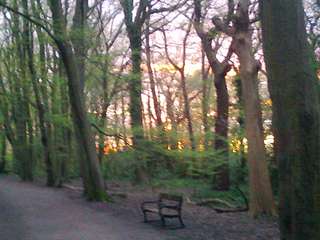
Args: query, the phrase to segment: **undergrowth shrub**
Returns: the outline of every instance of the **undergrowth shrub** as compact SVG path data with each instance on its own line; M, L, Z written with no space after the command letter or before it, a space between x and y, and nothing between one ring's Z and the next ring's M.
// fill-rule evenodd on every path
M180 150L167 150L163 145L145 140L138 149L127 149L126 151L111 153L105 156L103 163L103 170L104 176L108 179L121 179L134 181L135 177L135 170L139 167L145 169L151 179L162 179L187 178L211 180L219 167L226 161L224 152L217 151L202 151ZM232 181L237 181L244 178L243 176L247 174L247 169L241 167L239 162L240 156L236 154L230 153L229 156L229 160L230 172L232 177Z

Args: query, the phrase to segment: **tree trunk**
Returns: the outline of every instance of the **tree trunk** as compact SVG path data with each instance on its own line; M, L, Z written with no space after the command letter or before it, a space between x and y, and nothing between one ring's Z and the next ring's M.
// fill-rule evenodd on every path
M1 137L1 145L0 162L0 173L4 173L6 168L6 155L7 149L6 136L3 132L0 137Z
M109 92L109 83L108 85L109 78L108 80L109 63L108 59L106 56L104 66L105 68L103 72L102 79L102 88L103 90L102 109L100 113L101 123L102 130L103 129L107 126L107 121L108 121L107 117L107 113L109 106L110 102L109 101L108 90ZM102 134L100 134L99 137L99 142L98 159L101 166L102 166L102 162L104 154L105 140L105 136Z
M52 161L50 147L49 137L47 129L48 124L46 123L45 116L45 109L41 99L40 91L38 86L37 75L34 65L33 46L33 37L30 33L31 30L29 22L24 18L24 41L26 49L25 50L27 54L27 59L30 75L32 85L35 96L36 103L38 114L40 131L41 133L41 141L43 146L45 163L46 167L47 179L47 186L55 186L55 180ZM27 1L23 1L24 14L28 15L28 5Z
M213 185L216 190L228 190L230 186L228 159L229 146L228 141L229 114L229 96L226 81L226 75L231 70L230 66L228 62L228 56L222 63L217 60L207 35L201 38L202 45L208 59L209 63L214 75L214 82L217 96L216 103L215 131L214 149L217 151L221 151L221 156L225 159L221 166L217 169L217 173L214 177Z
M156 86L153 72L151 64L151 57L150 38L150 32L149 19L147 19L146 24L145 34L146 42L146 47L145 47L148 72L150 84L150 87L152 95L153 103L153 107L155 112L156 118L156 122L158 129L158 130L163 131L162 126L163 123L162 122L160 105L156 91Z
M136 27L131 27L128 31L128 37L129 35L131 53L132 65L132 69L131 78L129 82L130 104L130 110L129 108L131 119L131 125L133 136L133 145L138 146L141 141L144 137L143 128L142 105L141 96L142 87L141 76L142 78L141 69L141 55L142 49L141 30Z
M74 135L71 128L65 125L61 126L57 125L55 132L58 136L57 141L57 145L62 154L59 158L59 162L58 166L59 172L58 186L61 186L68 178L68 167L75 155L73 146L74 146L72 140ZM65 72L63 71L64 65L63 67L63 63L59 58L58 63L59 75L58 75L60 79L63 79L59 85L57 90L60 94L60 100L58 103L56 111L61 114L67 117L67 121L69 121L70 111L70 105L68 95L68 88L67 83L65 77Z
M248 10L250 2L249 0L241 0L238 7L237 16L234 22L235 27L234 42L235 53L237 54L240 64L240 77L242 82L245 116L245 131L248 142L249 183L250 193L250 213L252 216L256 216L262 213L274 215L276 213L268 168L266 158L266 153L264 143L261 109L258 88L258 78L259 64L254 58L252 51L252 44L249 15Z
M125 98L125 94L122 90L121 93L121 121L122 119L121 124L124 143L128 142L127 141L127 137L126 120L126 116L125 112L126 114Z
M318 90L319 83L312 65L312 52L307 41L305 26L303 5L301 0L285 0L281 1L271 0L267 1L260 1L265 57L268 74L268 80L273 112L274 132L278 146L276 155L279 167L279 207L281 240L296 240L300 239L313 240L320 239L320 165L319 161L320 151L320 116L319 111L320 107Z
M2 74L1 67L0 69L0 100L2 104L0 106L0 110L3 117L3 130L2 134L4 135L4 139L1 140L4 141L2 144L1 163L3 171L5 167L4 164L5 166L6 143L5 138L7 138L12 147L13 157L13 170L15 170L15 164L17 160L15 157L16 147L16 135L11 125L11 121L9 111L9 99L8 101L9 96L4 84ZM11 80L10 75L8 78L9 82Z
M169 121L170 119L171 129L169 134L168 147L173 150L174 150L178 148L178 142L177 144L178 138L178 125L175 117L174 110L174 103L172 93L171 94L169 87L166 94L166 110L168 115Z
M209 111L209 106L210 106L209 102L210 96L209 97L210 92L210 88L209 73L208 69L207 71L205 65L205 60L206 56L204 51L202 48L202 65L201 69L202 83L202 100L201 104L202 110L202 120L204 131L204 146L205 150L209 150L210 135L211 137L210 128L208 115Z
M243 170L244 169L246 165L246 161L245 150L243 132L245 127L244 126L245 121L244 114L244 108L243 110L244 103L242 91L242 84L239 75L237 75L234 80L235 84L236 92L237 100L238 98L237 108L239 112L237 119L238 125L239 123L238 139L240 142L240 166ZM239 180L239 181L243 182L245 177L243 174Z
M81 93L84 93L85 81L85 65L88 47L89 38L87 32L87 21L89 8L88 4L88 0L76 0L75 11L73 18L73 23L72 27L71 38L74 49L75 58L79 71L79 75L80 83L79 81L80 89Z
M228 140L228 129L229 123L228 125L229 109L229 96L227 88L226 83L225 77L227 72L225 71L219 72L214 72L215 79L214 81L216 90L217 98L217 116L215 122L215 139L214 146L216 151L221 151L221 155L223 159L223 163L218 167L216 175L214 179L214 188L217 190L225 191L229 189L230 185L229 173L228 158L229 147Z
M136 180L139 182L145 182L148 178L146 170L144 166L140 162L143 160L138 152L140 150L144 150L141 147L144 140L143 117L143 109L141 96L142 90L142 76L141 65L142 43L142 27L145 22L145 17L148 1L144 0L140 0L138 8L136 15L133 20L134 5L132 1L128 0L124 0L119 2L121 3L125 18L125 23L130 44L132 68L130 76L129 85L129 92L130 102L129 109L131 120L132 139L134 150L138 150L135 157L137 162L136 171Z
M15 50L15 55L17 59L12 60L16 63L12 66L20 69L19 73L14 75L12 84L15 96L15 100L13 104L13 116L16 127L16 138L14 142L15 155L14 155L18 164L18 174L22 180L27 181L33 181L33 164L32 153L30 143L29 141L33 139L30 132L28 137L28 130L32 130L29 107L28 101L29 93L28 87L26 82L27 78L26 72L27 68L26 61L26 53L24 50L24 45L27 44L23 42L23 38L21 35L19 17L16 15L12 15L13 21L13 27L12 27ZM13 3L14 7L12 8L17 9L17 3L15 0Z
M131 128L133 136L133 146L139 151L144 149L140 149L141 144L144 139L143 120L142 111L143 113L141 96L142 88L142 84L141 77L142 79L141 66L141 54L142 50L141 35L141 29L134 27L127 31L128 32L130 43L131 54L132 64L132 69L131 78L129 82L130 104L129 108L131 119ZM140 162L143 161L137 152L136 155L136 159L138 162L136 168L136 178L137 182L144 182L148 181L148 178L146 170Z
M81 91L81 81L79 67L75 58L75 56L70 43L67 39L66 32L66 27L63 23L62 7L60 1L50 0L50 6L52 14L55 36L60 36L55 41L57 45L63 62L65 67L68 80L69 94L69 98L71 105L73 120L75 127L79 149L81 146L84 156L80 158L81 161L82 175L84 183L85 195L91 200L106 200L106 194L104 188L104 182L100 171L96 152L94 139L91 130L89 121L86 114L83 94Z
M184 110L185 116L187 120L187 127L189 135L189 138L192 150L196 150L196 142L195 140L193 127L192 120L190 105L186 83L186 79L185 75L183 71L180 71L181 79L181 85L184 103Z

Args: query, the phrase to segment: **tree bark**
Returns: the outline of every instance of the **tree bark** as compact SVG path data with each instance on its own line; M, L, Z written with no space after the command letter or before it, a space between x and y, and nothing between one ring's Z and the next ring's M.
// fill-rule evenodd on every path
M131 118L131 125L133 137L133 145L136 146L142 141L144 137L143 128L142 105L141 97L142 87L141 57L142 49L142 27L145 21L145 16L147 5L147 1L143 0L140 0L139 5L135 18L133 20L133 15L134 7L130 0L126 0L120 1L122 6L125 17L125 23L130 44L131 56L132 67L129 85L130 103L129 110Z
M252 216L256 216L262 213L274 215L276 214L267 162L264 141L261 110L258 88L258 73L260 65L255 59L252 50L252 42L250 26L249 12L248 12L250 1L248 0L241 0L239 4L234 22L235 32L233 36L234 44L234 49L239 59L240 65L240 77L242 82L245 117L245 131L248 142L249 183L250 193L250 213Z
M87 43L89 42L88 38L87 29L87 21L89 8L88 4L88 0L76 0L75 11L73 18L73 21L71 37L72 45L73 43L75 57L77 64L79 70L80 86L81 93L84 93L85 81L85 69L86 57L88 49Z
M279 169L279 207L281 240L295 240L302 239L315 240L320 238L320 165L319 161L320 151L320 123L319 83L312 65L313 54L307 41L305 26L303 5L301 0L286 0L282 1L271 0L267 1L260 1L265 59L267 68L269 89L272 101L274 133L278 147L276 155Z
M56 0L50 0L50 7L52 14L55 36L59 36L59 38L55 39L57 45L63 62L65 67L68 79L69 95L74 123L77 137L78 146L82 148L84 156L80 158L81 162L82 175L84 183L85 194L89 200L105 200L106 196L104 188L104 183L99 166L95 148L95 144L91 130L89 121L86 114L82 89L81 84L81 80L79 68L77 64L76 58L71 45L67 37L66 30L63 19L61 2Z
M6 136L3 132L0 136L1 138L1 145L0 162L0 173L4 173L6 168L6 157L7 147Z
M223 158L223 164L219 167L216 175L214 179L214 188L217 190L224 190L224 191L228 190L230 186L230 182L228 160L229 145L228 142L228 130L229 122L228 124L229 112L229 96L226 84L225 78L226 72L220 73L216 72L214 73L215 79L214 81L217 95L217 115L215 123L215 140L214 144L215 150L220 151Z
M142 84L141 80L142 76L141 69L141 55L142 49L141 30L136 27L131 27L128 31L128 37L129 35L131 53L132 65L132 69L131 78L129 83L130 103L130 108L129 108L131 119L131 126L133 134L133 143L136 147L140 142L144 137L143 128L142 105L141 96L142 88Z
M132 69L131 70L129 85L129 93L130 101L129 110L131 119L131 123L132 137L133 146L137 151L141 147L144 140L143 117L143 109L141 96L142 90L142 76L141 65L142 43L142 27L145 22L146 13L147 5L148 1L144 0L140 0L134 19L133 18L134 6L132 1L128 0L120 0L123 10L125 17L125 23L130 44ZM146 182L148 178L146 170L139 162L142 161L141 157L137 153L135 157L138 162L136 169L136 178L137 182Z

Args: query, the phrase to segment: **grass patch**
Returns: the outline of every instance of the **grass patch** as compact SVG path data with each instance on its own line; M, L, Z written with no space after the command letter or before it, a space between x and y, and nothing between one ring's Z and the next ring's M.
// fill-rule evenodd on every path
M171 189L172 190L185 188L196 189L203 188L203 186L207 186L209 184L204 181L205 180L201 180L186 178L173 178L169 179L154 179L151 181L151 185L152 187L163 188Z
M202 179L182 178L170 178L168 179L153 179L151 182L151 186L154 188L158 188L162 190L167 191L171 193L179 193L183 192L188 194L188 196L192 201L197 202L204 199L220 199L229 203L236 206L245 206L245 200L239 190L235 187L231 187L229 191L214 191L210 182ZM243 185L244 186L239 187L244 194L248 197L248 190L247 186Z

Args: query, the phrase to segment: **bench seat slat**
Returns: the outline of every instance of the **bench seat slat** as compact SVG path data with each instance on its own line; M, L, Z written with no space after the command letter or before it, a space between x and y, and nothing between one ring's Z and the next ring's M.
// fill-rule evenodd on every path
M144 208L145 213L146 212L150 212L159 213L159 209L155 208L145 207L147 208Z

